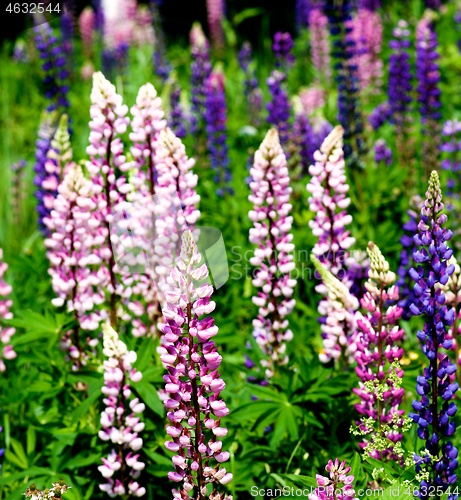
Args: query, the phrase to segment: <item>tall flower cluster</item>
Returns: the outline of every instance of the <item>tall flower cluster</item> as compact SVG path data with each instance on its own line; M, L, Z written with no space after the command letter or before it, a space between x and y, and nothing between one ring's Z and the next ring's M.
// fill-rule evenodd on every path
M361 417L357 424L361 434L367 438L361 444L365 452L376 458L401 459L403 451L397 444L403 437L401 430L404 424L402 417L404 410L399 409L403 399L404 391L401 387L401 379L404 371L399 368L397 363L403 356L402 338L405 332L398 325L403 309L396 304L399 298L399 289L394 284L397 276L389 270L389 265L376 245L370 241L367 249L370 260L369 278L365 285L367 291L360 301L365 314L357 313L357 346L356 359L357 363L356 372L359 379L359 387L352 390L362 399L355 407Z
M343 130L341 126L337 126L324 140L319 150L315 152L314 157L315 162L309 169L311 179L306 188L310 194L309 201L310 210L316 215L309 221L309 225L315 235L318 239L313 249L313 253L328 270L341 280L346 277L345 261L349 256L349 248L354 244L355 240L346 228L352 222L352 218L346 210L350 203L350 199L347 195L349 188L346 180L342 138Z
M209 29L213 46L218 49L222 49L225 41L224 38L223 22L225 11L225 0L207 0L207 9Z
M3 261L3 250L0 248L0 318L8 320L12 318L13 316L10 310L13 302L8 298L12 291L12 287L5 282L4 276L9 266ZM0 339L3 346L0 357L0 372L4 372L6 368L4 360L10 360L15 358L17 355L9 343L16 330L12 327L0 325Z
M170 106L169 123L172 130L178 138L182 139L186 136L187 132L186 127L186 119L183 108L181 102L181 88L179 84L175 82L172 87L170 95Z
M331 2L327 2L326 11L329 21L330 32L333 37L333 57L335 62L336 74L335 79L338 89L338 121L343 126L345 143L344 151L347 158L354 152L354 157L364 149L362 138L363 126L358 97L358 69L356 60L357 49L353 33L351 12L352 4L351 0L345 0L338 6Z
M111 224L119 203L124 201L126 193L131 190L131 186L127 183L123 173L131 167L126 161L120 136L125 133L129 122L127 115L128 109L122 102L122 97L116 93L115 87L98 71L93 76L93 86L91 94L90 120L90 128L89 145L86 150L91 159L87 163L87 169L91 176L95 194L92 200L96 203L97 209L95 216L99 223L99 239L101 243L97 253L101 260L101 265L98 269L99 285L107 297L111 326L117 325L117 315L124 315L118 304L120 299L129 300L130 288L128 282L120 280L119 273L116 267L116 244L115 235L111 234ZM116 174L121 171L121 175Z
M309 494L308 499L311 500L359 500L355 495L355 491L353 488L354 475L350 474L351 467L346 465L345 461L339 462L339 458L334 461L330 460L329 461L325 468L329 475L329 477L327 477L316 474L316 479L318 487L313 493Z
M145 426L140 417L146 407L139 399L132 397L130 382L135 383L142 379L142 374L133 367L137 357L135 351L128 351L127 346L120 340L118 334L106 323L103 327L103 353L107 358L104 362L104 384L101 390L104 395L105 410L101 414L101 422L102 429L99 433L100 440L112 442L113 448L107 458L102 458L103 465L98 468L106 482L100 485L100 489L105 492L111 497L124 496L143 497L147 490L136 481L145 467L145 463L141 461L139 452L143 446L143 441L139 434Z
M62 52L62 48L57 37L53 33L52 29L48 23L44 23L34 28L36 46L39 52L39 56L42 62L42 69L45 75L43 80L44 94L49 102L46 110L51 111L56 109L60 112L66 111L70 105L67 96L69 88L68 83L68 71L66 67L66 60Z
M171 65L168 60L166 52L165 36L160 8L163 2L161 1L151 0L150 5L150 9L152 18L155 37L154 46L154 56L153 54L154 70L155 72L165 83L168 79L172 69Z
M229 185L231 178L231 173L229 167L228 147L226 142L227 138L227 112L226 99L224 85L224 73L213 70L205 85L206 92L205 97L205 118L208 150L210 155L211 165L215 172L215 182L219 187L217 192L221 195L226 192L233 193Z
M439 145L441 109L439 81L440 83L440 74L438 62L439 56L437 50L438 45L437 36L433 24L429 18L424 18L417 24L416 41L416 76L418 81L417 92L421 118L422 130L424 136L423 145L423 163L428 172L439 167Z
M74 327L63 336L62 347L66 349L75 369L79 368L86 363L88 347L96 344L98 339L82 338L82 331L91 332L96 331L105 315L94 309L105 301L105 297L101 290L97 291L101 278L93 268L101 263L101 257L94 251L97 247L97 232L101 222L95 217L96 206L92 182L84 177L81 167L75 164L70 166L66 176L58 188L58 194L53 204L53 208L45 221L50 234L45 243L50 264L49 273L52 279L52 287L57 297L51 301L55 307L64 307L73 314L75 322Z
M357 331L356 312L359 306L358 300L350 292L348 287L331 273L323 263L312 254L311 259L322 281L325 292L325 298L319 304L318 311L322 315L321 328L323 343L323 350L319 356L320 361L324 363L333 360L341 369L345 369L349 363L355 362L355 353L357 349Z
M271 95L271 101L267 104L268 116L267 121L272 125L277 128L280 137L280 141L283 146L287 146L289 141L291 128L290 119L291 109L288 94L286 87L286 74L275 69L267 80L267 84Z
M167 417L169 422L166 431L170 438L165 447L175 453L173 457L174 471L168 473L169 479L178 484L178 489L173 489L174 498L208 498L207 485L214 485L209 498L231 499L231 497L217 494L219 484L228 484L233 478L221 464L229 459L229 452L223 451L220 437L227 435L227 429L221 425L221 418L230 413L220 395L226 383L221 379L218 370L222 359L212 339L219 331L210 313L215 309L215 303L210 299L214 288L207 282L208 269L196 247L191 231L183 232L180 257L170 276L174 286L166 295L166 305L163 310L165 321L162 361L166 368L165 382Z
M375 93L379 90L381 83L383 68L383 64L381 59L382 35L383 30L381 18L379 13L365 8L361 8L352 22L352 36L355 40L356 46L355 63L357 64L359 84L360 90L369 89Z
M292 51L294 44L293 40L289 32L281 33L283 32L277 32L274 36L272 48L274 54L276 59L276 66L280 68L286 68L294 62L294 57Z
M82 40L83 53L87 58L91 58L93 51L93 46L95 39L95 12L89 5L83 9L78 19L81 40Z
M457 205L459 198L459 187L461 184L461 123L456 119L445 122L442 131L443 141L440 149L444 158L441 163L442 168L450 172L450 176L447 182L447 194L451 199L451 203L446 207L450 210L454 209L454 204Z
M443 492L451 485L455 484L458 452L449 439L455 433L456 427L453 417L457 410L456 404L453 400L459 384L451 379L456 370L456 365L452 363L445 351L452 347L453 340L447 336L447 330L454 324L455 310L447 307L445 295L441 286L446 285L455 268L449 261L453 253L446 243L452 236L452 232L444 227L448 217L442 213L444 207L438 174L435 170L431 174L424 204L421 210L421 217L414 240L418 247L412 255L418 265L410 270L410 275L415 282L414 289L417 299L410 307L412 314L424 316L424 329L417 332L417 336L421 343L423 353L428 358L428 365L417 379L416 391L421 399L414 400L412 404L414 412L409 415L418 426L417 434L419 438L425 441L425 449L419 455L415 455L416 470L421 479L419 497L426 498L431 487L440 488ZM458 495L448 495L449 500L454 500Z
M328 24L328 19L319 7L310 11L308 19L308 23L310 34L310 43L311 57L315 70L315 79L320 80L330 84L332 75L331 73L330 50Z
M211 73L210 49L209 44L199 23L195 23L191 30L190 36L192 60L191 73L191 87L192 115L191 132L193 133L201 130L203 126L203 118L205 113L206 83Z
M313 156L316 149L316 137L312 126L308 118L305 113L300 112L296 114L293 129L292 140L297 144L298 148L300 161L303 173L307 173L309 167L313 161Z
M270 129L255 155L254 164L250 172L252 180L250 186L252 192L248 199L255 207L248 213L254 227L250 229L250 242L258 246L250 260L251 264L257 268L252 284L260 289L252 302L259 307L257 318L253 320L253 335L267 358L261 362L266 369L265 376L270 378L278 365L286 364L288 360L286 353L286 342L291 340L293 335L289 327L287 316L296 304L292 296L296 281L289 275L295 267L293 260L294 245L291 230L293 218L290 214L292 206L290 202L291 189L286 160L275 129Z

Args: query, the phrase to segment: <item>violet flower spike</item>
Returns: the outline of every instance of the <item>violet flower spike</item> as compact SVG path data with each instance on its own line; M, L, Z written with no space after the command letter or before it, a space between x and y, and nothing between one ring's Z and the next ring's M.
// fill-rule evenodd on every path
M416 392L422 398L414 400L412 404L414 411L408 415L418 426L417 434L419 438L425 441L425 450L414 456L417 471L421 480L418 498L424 499L429 498L428 493L433 487L439 487L444 492L447 488L456 483L457 477L456 473L458 452L449 439L455 432L456 426L453 418L458 408L453 400L459 384L451 379L456 370L456 365L452 363L445 351L451 349L454 340L447 335L448 329L454 324L455 310L446 306L446 299L442 286L447 284L455 269L454 265L449 263L453 253L446 243L452 236L452 232L444 227L448 217L442 213L444 208L438 173L434 170L431 174L424 204L421 210L421 217L414 240L417 247L412 256L417 265L410 270L409 274L415 282L414 289L417 300L409 306L413 315L422 315L425 321L423 330L417 331L417 337L421 343L423 353L428 359L428 365L424 370L424 374L417 378ZM449 494L447 499L455 500L459 495Z
M104 346L103 353L107 358L104 362L104 385L101 390L105 396L104 401L106 408L101 414L101 423L102 429L99 433L100 440L112 442L113 448L108 457L102 459L103 465L98 467L101 475L108 481L100 485L100 489L111 497L125 496L141 497L146 494L146 489L137 482L145 465L140 459L140 451L143 445L143 441L139 434L146 427L139 417L145 409L145 405L136 397L132 397L130 381L135 383L142 379L142 374L133 367L137 357L135 351L128 351L126 346L109 324L103 324Z
M0 247L0 318L7 320L12 319L13 315L11 311L12 301L9 297L12 291L12 287L4 281L4 276L9 266L3 260L3 251ZM2 350L0 353L0 372L5 372L6 370L5 360L13 360L17 355L10 343L11 338L15 333L15 328L8 326L0 325L0 338L2 346Z
M290 203L291 188L286 160L275 129L270 129L259 149L255 153L254 164L250 171L251 179L250 186L252 193L248 199L255 207L248 213L254 227L250 229L250 242L258 246L249 262L257 268L252 284L261 290L253 298L253 303L259 307L257 318L253 320L253 334L267 359L262 361L266 378L272 377L278 366L286 364L288 360L286 353L286 343L292 339L293 335L290 329L287 317L294 308L295 302L292 296L297 281L290 276L295 267L293 259L294 246L291 231L293 218L290 214L292 207Z
M232 497L217 493L218 486L231 482L233 476L220 465L229 459L230 453L222 450L222 443L218 438L227 435L227 429L221 425L221 418L230 413L220 395L225 385L219 374L218 369L222 359L212 339L219 331L210 313L215 309L215 302L210 300L214 288L207 282L209 272L198 251L191 232L187 230L183 233L180 257L170 276L174 285L171 291L166 293L166 306L162 309L165 320L162 361L167 371L165 389L168 395L165 401L169 423L166 430L171 439L166 442L166 448L175 453L173 457L174 471L168 473L169 479L178 484L178 488L173 490L173 498L188 498L192 496L201 500L208 496L207 485L213 484L210 498L222 498L230 500Z

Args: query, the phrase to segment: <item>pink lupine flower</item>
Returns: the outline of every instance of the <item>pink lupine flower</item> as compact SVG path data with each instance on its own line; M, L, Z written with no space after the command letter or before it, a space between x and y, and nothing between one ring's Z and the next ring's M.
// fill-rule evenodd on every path
M108 323L103 325L104 342L103 354L108 358L104 361L104 385L101 392L105 395L104 402L106 407L101 416L101 421L102 430L98 433L101 440L111 442L114 447L107 458L102 458L103 465L98 467L101 474L108 481L100 485L100 489L105 492L111 497L130 495L136 497L144 496L147 490L136 481L146 465L140 459L140 450L144 444L139 435L145 426L138 416L143 413L145 406L138 398L133 398L131 393L130 382L138 382L143 375L132 366L136 361L136 352L128 351L126 345L119 339L118 335Z
M90 124L90 145L86 148L91 160L87 164L87 169L91 176L94 193L93 200L97 206L96 218L100 221L98 239L101 243L97 254L101 261L101 265L98 270L98 277L99 285L108 296L110 321L112 326L117 325L117 316L123 316L123 311L118 304L120 298L129 302L130 287L131 283L127 280L122 281L119 276L120 272L116 267L115 248L118 243L116 235L111 232L111 224L113 220L113 215L125 199L127 193L131 191L133 185L127 184L124 174L131 166L126 160L120 136L125 133L129 122L127 115L128 109L122 102L122 97L116 93L116 88L98 71L93 76L93 88L91 93ZM117 171L121 172L120 176L115 175Z
M325 106L326 98L326 92L322 88L316 87L311 87L302 90L299 94L299 101L302 107L302 110L306 115L311 116L318 110Z
M322 280L325 291L325 299L320 301L318 309L320 314L325 318L321 323L321 327L323 342L323 350L319 356L320 362L328 362L333 359L342 369L346 368L348 363L353 363L355 359L355 353L357 349L357 329L356 314L359 304L358 300L350 292L348 287L338 279L312 254L311 259Z
M50 232L50 237L45 240L45 245L48 249L47 256L50 262L49 273L52 279L52 286L57 296L52 302L57 307L65 306L68 311L73 313L76 323L74 329L65 334L62 345L68 352L76 369L87 362L85 352L88 344L93 347L98 340L89 338L83 341L80 330L87 331L95 331L104 317L104 313L100 313L96 308L106 300L100 288L100 277L94 269L101 264L101 259L95 252L100 221L96 217L96 204L94 200L93 183L84 177L81 167L74 164L69 166L67 174L58 188L58 194L49 217L45 219L45 223Z
M318 486L314 492L308 495L308 500L359 500L355 495L355 491L353 487L354 476L350 474L351 467L347 466L345 460L340 463L337 458L334 462L330 460L325 468L329 475L329 477L322 476L318 474L316 475L316 479Z
M328 23L328 18L319 8L315 8L310 11L308 19L309 28L311 36L311 54L312 62L316 71L315 79L320 81L325 80L326 83L330 83L332 75L331 73L329 36Z
M167 396L164 401L169 422L166 431L171 439L166 444L167 449L174 452L173 463L176 469L167 475L171 481L178 483L178 489L173 490L173 498L207 497L207 484L214 484L210 498L224 498L216 492L218 484L227 484L233 477L220 465L229 459L229 452L222 451L222 443L218 438L227 435L227 429L221 426L221 418L230 413L220 395L225 385L219 374L218 369L222 358L219 354L212 338L219 332L211 315L216 303L210 300L213 288L207 281L208 269L196 247L191 231L183 232L180 257L170 276L174 286L166 294L166 305L162 311L165 319L163 345L164 350L161 359L168 372L164 377Z
M91 57L93 49L95 29L95 12L90 6L86 6L83 10L80 15L79 20L79 26L83 49L83 51L86 57Z
M380 88L383 70L383 65L381 57L382 39L383 30L381 18L379 12L366 9L359 9L357 16L351 21L352 36L356 44L356 52L353 60L357 65L358 68L357 75L359 79L359 86L361 90L369 88L376 92Z
M224 45L224 33L223 29L224 7L225 9L224 1L226 0L207 0L208 21L209 25L209 29L211 37L214 47L218 48L222 48Z
M360 302L365 314L357 313L357 326L358 330L356 359L357 363L356 372L359 378L359 387L352 390L363 400L354 406L362 417L357 423L361 435L365 436L365 440L360 444L366 453L377 459L383 458L401 460L400 448L396 448L395 444L403 439L401 431L404 421L401 417L405 413L399 407L403 399L404 391L399 381L403 376L403 370L395 364L403 357L402 339L405 332L397 324L404 310L397 305L399 297L399 289L394 284L397 276L389 270L389 265L376 245L370 241L367 249L370 259L369 280L365 283L366 291ZM370 426L369 419L374 422Z
M254 226L250 231L250 242L258 246L249 262L258 269L252 284L261 290L253 299L253 303L259 307L258 317L253 320L254 337L268 359L263 361L267 377L272 376L277 365L287 364L286 342L291 340L292 336L287 317L295 305L295 301L292 296L296 280L291 278L290 274L296 266L293 260L293 235L291 234L292 222L290 198L291 191L289 175L285 156L279 141L277 129L270 129L255 155L254 164L250 171L252 180L250 186L252 193L248 200L255 206L248 214Z
M3 260L3 250L0 248L0 319L12 319L13 315L10 310L13 302L8 298L13 288L4 281L4 275L8 268L8 265ZM0 356L0 372L4 372L6 368L4 361L5 359L10 360L15 358L17 355L9 343L16 330L12 327L6 326L0 326L0 339L3 346Z

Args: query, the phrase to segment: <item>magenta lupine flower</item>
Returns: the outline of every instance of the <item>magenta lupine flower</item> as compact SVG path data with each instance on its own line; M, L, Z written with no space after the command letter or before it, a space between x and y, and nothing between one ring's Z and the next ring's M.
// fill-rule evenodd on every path
M352 221L352 217L345 211L351 202L347 195L349 188L346 179L342 144L343 130L341 126L337 126L325 139L319 150L314 153L315 164L309 168L309 172L312 177L306 189L311 195L309 199L310 210L316 215L309 221L309 225L318 240L314 246L313 253L332 274L342 280L346 277L345 261L349 256L349 248L354 244L355 240L346 228Z
M143 443L139 433L143 431L145 424L141 422L140 415L145 410L145 405L136 398L132 397L130 382L137 382L142 379L142 374L133 367L137 357L135 351L128 351L126 345L119 339L118 334L107 324L103 325L104 341L103 354L108 358L104 362L104 385L101 390L105 396L104 401L106 408L101 414L101 422L102 429L99 433L100 440L112 442L113 448L108 457L102 459L103 465L98 467L101 475L108 481L100 485L100 489L105 492L111 497L121 496L125 498L129 496L140 497L146 495L146 489L137 482L140 475L146 464L140 460L140 453Z
M214 47L219 49L223 48L225 40L224 39L223 21L225 10L225 0L207 0L207 7L209 30L211 37L212 42Z
M175 453L172 460L176 469L168 474L169 479L178 484L178 489L173 489L173 498L203 498L207 495L207 485L212 484L214 489L209 498L232 498L217 493L218 484L228 484L233 478L221 464L229 459L229 452L222 450L222 443L218 438L227 435L227 429L221 426L221 419L230 412L219 395L226 385L219 375L218 369L222 359L212 339L219 332L210 313L215 309L215 302L210 300L214 288L207 282L208 269L196 247L191 231L183 232L180 257L170 276L173 283L172 291L166 293L166 305L162 311L165 319L162 360L168 372L164 377L166 383L165 389L168 396L165 401L169 423L165 430L172 440L166 442L166 449Z
M142 175L145 175L149 188L148 192L152 195L155 194L155 186L158 176L154 160L156 143L160 131L166 127L166 122L162 105L162 101L152 84L148 83L140 87L136 100L136 105L131 108L131 113L133 117L131 124L133 132L130 135L130 140L134 143L131 148L131 152Z
M354 476L348 473L351 471L351 467L347 466L345 461L339 462L338 457L334 462L330 460L325 468L329 475L329 477L327 477L316 474L316 480L318 486L314 492L308 495L308 500L359 500L355 495L355 491L353 488Z
M357 329L356 312L359 306L358 300L350 292L348 286L335 277L315 256L311 254L311 259L322 281L321 287L325 297L319 304L318 310L322 317L320 322L323 342L323 349L319 355L320 362L326 363L333 360L342 370L355 361L355 355L357 348ZM315 289L321 289L318 285Z
M58 189L58 194L49 217L44 219L51 236L45 240L45 245L48 249L47 256L50 262L49 273L52 279L52 287L57 296L52 302L55 307L66 306L66 310L74 314L75 326L65 334L61 344L68 353L73 363L73 368L77 369L86 364L87 347L96 345L98 339L82 338L82 330L88 332L97 330L101 321L105 316L104 312L99 312L96 308L105 301L105 297L99 286L101 278L94 268L101 264L101 258L96 253L99 223L96 217L96 208L92 182L84 177L81 167L75 164L70 166L67 174Z
M3 260L3 251L0 247L0 318L5 320L12 319L13 315L10 310L13 302L8 298L12 291L12 287L5 282L4 275L8 268L8 265ZM10 360L15 358L17 355L9 343L16 330L12 327L0 325L0 339L3 346L0 356L0 372L4 372L6 370L6 366L3 360Z
M101 259L101 265L98 270L98 276L100 285L108 296L110 320L112 326L117 326L118 302L120 297L127 299L126 293L130 294L129 283L123 283L117 276L115 253L114 248L117 243L111 233L111 225L113 218L113 214L117 209L118 204L124 201L126 193L130 191L132 186L126 183L123 173L131 167L126 161L120 136L125 133L129 122L127 115L128 109L122 102L122 97L116 93L115 87L99 71L93 75L93 87L91 95L90 145L86 148L91 160L87 164L87 169L91 176L95 194L93 199L97 206L96 218L100 221L99 236L101 243L97 256ZM116 171L120 171L122 175L116 176Z
M249 262L257 269L252 284L260 290L253 298L253 303L259 307L257 318L253 320L253 334L267 359L262 361L266 377L271 377L278 365L286 364L288 360L286 353L286 342L291 340L293 335L289 327L287 316L296 304L292 296L296 281L289 276L295 267L293 260L294 243L291 231L293 218L290 214L292 206L290 200L291 188L286 158L282 149L276 129L270 129L255 155L254 164L250 171L251 179L250 186L252 193L248 198L254 207L248 214L254 226L250 230L250 242L258 246Z
M96 16L94 10L90 6L86 6L83 10L80 15L78 20L79 24L80 34L82 42L83 52L87 58L91 58L93 51L93 47L95 35L95 18Z
M369 88L375 93L378 92L381 85L383 66L381 58L382 38L383 31L381 18L378 12L365 9L359 9L357 15L352 22L352 35L356 44L356 50L354 56L353 61L357 66L357 74L359 81L359 85L360 91Z
M394 451L394 445L404 437L399 429L403 426L402 416L405 411L399 409L403 399L404 389L400 387L399 381L403 376L403 370L395 365L403 356L402 342L404 331L398 325L403 309L397 305L399 297L399 289L394 284L397 276L389 270L389 265L376 245L370 241L367 249L370 259L369 280L365 283L366 291L360 302L365 314L357 313L357 326L358 330L356 359L357 363L356 372L359 378L359 388L354 388L353 392L363 400L354 406L362 418L357 423L362 435L367 437L360 445L373 457L379 459L385 458L401 460L401 454ZM371 427L366 419L372 419L375 424Z
M330 48L328 22L328 18L322 11L320 8L314 8L309 12L308 22L310 34L311 50L311 57L315 70L315 78L326 83L330 83L332 78L330 58Z

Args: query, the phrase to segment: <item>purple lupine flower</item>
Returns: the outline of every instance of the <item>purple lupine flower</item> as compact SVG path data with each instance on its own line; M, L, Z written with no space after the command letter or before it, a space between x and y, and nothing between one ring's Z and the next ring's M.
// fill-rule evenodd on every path
M174 133L178 138L183 139L187 134L186 125L187 121L184 112L181 102L181 88L179 84L175 82L172 87L170 95L170 108L169 123L171 128Z
M461 123L457 119L446 121L442 130L443 141L440 148L443 155L443 158L441 164L442 168L450 172L450 176L447 181L447 196L451 199L451 203L447 203L447 210L452 211L453 209L453 202L459 199L458 189L461 184Z
M408 221L404 223L403 228L404 233L400 240L402 247L397 275L398 274L397 286L399 287L401 299L398 304L403 310L403 318L407 320L411 317L411 313L409 309L410 304L415 302L416 298L413 290L412 281L408 273L413 264L412 255L416 248L413 237L417 229L417 213L422 205L422 201L419 196L415 196L410 201L411 208L407 211Z
M346 278L345 260L349 257L349 248L354 244L355 240L346 228L352 221L352 217L345 211L351 202L347 195L349 188L346 180L342 142L343 128L337 125L324 141L319 150L314 153L315 164L310 166L309 172L312 177L306 188L310 194L309 205L315 216L308 224L318 239L313 249L313 253L332 274L341 280Z
M388 101L387 101L374 108L374 109L369 116L368 120L370 124L374 130L377 130L392 117L392 108Z
M291 340L293 336L289 326L287 317L296 303L292 296L297 281L289 276L295 267L293 256L294 247L291 231L293 218L290 214L292 206L290 202L291 187L286 160L275 129L270 129L259 149L255 153L254 164L250 171L251 179L250 186L252 193L248 199L254 206L248 215L254 226L250 230L250 242L258 246L249 262L257 268L252 284L261 290L251 299L259 308L257 319L253 319L253 334L267 359L261 361L267 379L273 375L277 367L287 363L286 342Z
M439 66L437 61L439 57L437 50L438 43L433 23L428 18L424 18L418 23L416 37L416 74L418 82L417 91L423 136L423 145L422 156L424 168L429 171L439 167L439 154L441 107L439 81L440 83L440 75Z
M316 474L317 487L314 492L308 495L308 500L359 500L355 495L355 491L353 487L354 476L350 474L351 467L347 466L345 461L340 462L336 457L335 463L330 459L325 469L329 474L329 478Z
M69 88L67 80L69 75L66 66L66 59L62 52L62 48L57 37L53 33L52 29L48 23L44 23L34 28L36 46L39 52L39 56L42 62L42 69L45 76L43 82L44 90L44 94L49 103L47 107L48 111L58 110L60 112L66 111L70 105L67 96Z
M289 121L290 120L291 108L287 91L285 87L286 75L276 69L267 80L267 84L271 95L271 100L267 105L268 114L267 121L272 125L277 128L282 146L287 146L290 136L291 125Z
M104 362L104 385L100 391L105 395L104 402L106 408L101 414L100 422L103 429L98 434L101 440L112 442L113 448L107 458L102 458L103 465L97 467L106 482L100 485L100 489L111 497L143 497L147 490L136 481L146 465L140 459L140 451L144 442L139 434L146 427L139 417L145 409L145 405L136 397L132 397L130 382L137 382L142 379L142 374L133 367L137 357L135 351L128 351L127 346L120 340L118 335L109 324L104 324L103 329L103 340L104 346L103 353L107 358Z
M429 9L438 10L441 6L441 0L425 0L426 7Z
M419 438L425 441L425 450L414 456L417 473L428 473L427 477L421 481L417 496L422 499L429 498L428 491L439 486L443 492L450 486L456 484L457 450L448 439L455 433L456 427L453 417L457 409L453 400L459 384L453 381L452 376L456 371L456 367L445 352L452 347L453 340L447 336L447 330L454 324L455 310L447 307L445 296L441 286L446 285L455 268L449 261L453 252L447 245L447 241L452 237L452 232L444 227L448 217L442 213L444 208L439 178L436 171L432 171L424 204L421 210L421 217L414 240L417 247L413 254L413 258L417 266L410 269L409 275L415 281L414 290L417 299L409 306L413 315L423 315L425 321L423 330L417 331L417 337L421 343L423 352L428 359L428 365L424 370L423 375L417 377L416 393L422 398L412 401L414 412L408 415L418 426L417 434ZM459 495L448 494L449 500L455 500Z
M192 56L191 75L191 98L192 102L191 133L202 131L205 112L206 89L205 85L211 73L212 69L210 59L210 52L209 43L205 36L199 23L194 23L190 33L191 51Z
M212 498L231 499L223 494L218 497L217 488L219 484L228 484L233 478L221 464L229 459L230 453L222 450L222 442L218 438L227 435L227 429L221 425L221 418L230 413L220 395L226 383L221 379L218 370L222 358L219 354L212 338L219 332L210 313L215 309L215 302L210 299L214 289L207 281L209 274L208 269L196 247L190 230L183 232L180 258L169 276L174 284L172 291L166 293L166 306L162 309L165 320L162 361L167 371L165 381L167 417L169 421L166 431L172 440L166 442L166 448L176 453L173 457L174 471L168 473L169 479L179 485L173 492L174 498L187 498L192 495L198 498L206 495L208 485L212 485Z
M328 19L320 8L315 8L310 11L308 19L310 38L311 57L315 70L315 79L320 81L331 82L330 46L329 42Z
M207 9L209 30L214 49L222 49L225 43L223 25L223 21L225 14L225 0L207 0Z
M459 52L461 52L461 39L459 38L461 21L461 9L458 8L455 12L453 19L454 19L456 33L458 38L457 41L457 47Z
M105 299L95 288L102 278L93 267L99 260L94 251L97 246L97 230L100 224L95 216L96 205L93 200L94 190L91 181L85 178L80 166L72 163L58 189L58 194L53 203L53 209L45 220L50 235L45 241L50 266L49 271L52 281L52 287L56 295L52 302L55 307L65 306L66 310L72 314L75 320L74 328L65 333L60 345L68 354L74 371L87 364L88 348L97 345L97 338L88 336L88 332L93 332L99 328L102 316L93 308ZM82 331L87 333L86 338L82 338Z
M71 2L67 2L66 8L64 13L60 17L62 47L66 60L66 64L69 74L71 74L73 67L75 63L74 58L74 46L75 26L74 11L75 7L73 4L73 0Z
M12 291L12 287L5 282L4 276L9 266L3 260L3 251L0 247L0 318L5 320L12 319L13 315L10 310L13 302L8 298ZM0 354L0 372L5 372L6 370L5 360L9 360L14 359L17 355L10 343L11 338L15 333L15 328L8 326L0 326L0 339L2 346L2 350Z
M377 164L382 162L387 166L392 165L392 151L387 145L385 139L378 139L375 144L374 149L374 159Z
M358 9L364 9L368 10L372 12L378 10L381 6L381 0L358 0Z
M224 74L214 70L209 77L205 85L206 92L205 97L205 120L206 126L208 151L210 155L211 165L215 172L215 181L218 186L218 193L221 197L224 193L233 193L232 189L229 185L231 181L231 173L229 167L229 162L227 142L227 112L226 99L224 85Z
M274 36L272 48L274 54L276 59L276 67L285 69L295 61L294 57L291 51L292 51L294 44L293 40L289 32L281 33L283 32L277 32Z
M11 188L11 199L13 219L15 227L19 227L21 220L21 215L23 202L25 197L24 180L24 172L26 165L26 160L20 160L19 162L15 163L11 166L12 177Z
M307 173L309 166L314 162L314 154L317 148L315 133L311 124L305 113L297 113L295 119L293 129L292 139L297 145L303 173Z
M254 69L251 65L252 61L252 50L249 42L244 42L240 51L239 50L238 58L241 68L245 74L244 87L248 105L248 113L251 123L256 126L260 124L260 116L262 108L262 94Z
M354 388L353 392L361 398L361 403L354 405L361 417L357 424L361 435L366 437L360 445L368 455L378 459L402 460L402 449L394 446L404 438L401 429L404 423L402 416L405 411L399 409L403 399L404 391L400 386L399 381L403 376L403 370L396 365L403 355L402 339L405 332L397 325L403 311L396 303L399 297L399 289L394 284L397 275L389 270L389 265L376 245L370 241L367 249L370 260L369 278L365 286L367 290L360 302L365 314L357 313L357 346L356 359L357 363L356 372L359 379L359 388ZM376 427L369 424L370 418L377 423Z
M296 26L298 31L307 27L308 23L309 16L311 9L311 0L296 0Z
M354 160L363 151L364 145L361 137L363 130L362 116L359 108L357 64L354 58L356 54L356 44L352 32L352 0L345 0L338 6L331 2L327 2L326 11L329 21L330 32L333 37L333 57L335 61L336 75L335 79L338 89L338 120L344 129L344 153L347 158L354 154Z

